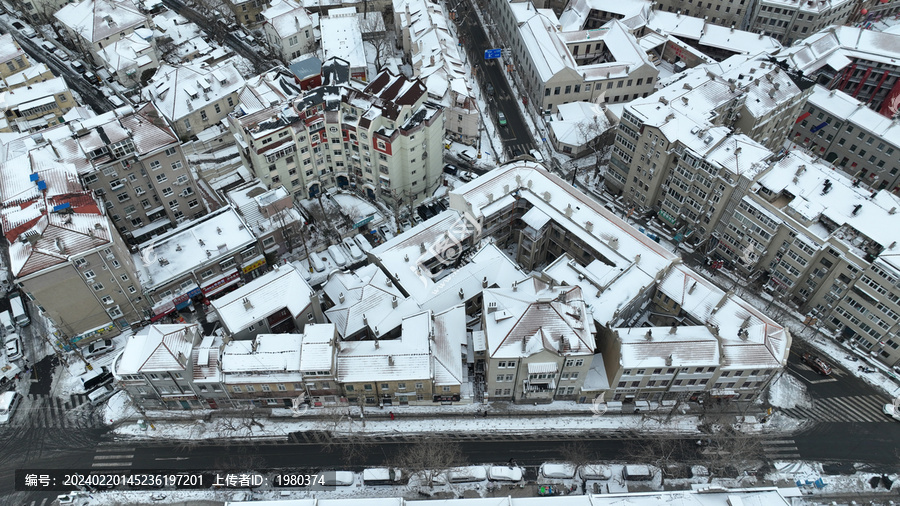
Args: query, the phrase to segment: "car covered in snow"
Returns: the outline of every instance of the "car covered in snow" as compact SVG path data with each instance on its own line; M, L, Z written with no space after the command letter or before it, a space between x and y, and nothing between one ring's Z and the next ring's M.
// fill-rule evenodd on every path
M539 476L546 478L557 479L569 479L574 478L576 471L575 467L573 465L566 463L545 463L541 465Z
M900 413L894 405L894 404L889 403L884 405L882 410L884 414L892 418L897 421L900 421Z
M491 466L488 471L488 479L492 481L502 481L517 482L523 480L523 472L522 468L515 466Z
M7 358L10 361L21 359L23 356L21 342L17 334L13 333L6 336L5 340L4 340Z
M85 358L95 358L106 354L114 350L115 346L110 339L96 341L90 344L84 353Z

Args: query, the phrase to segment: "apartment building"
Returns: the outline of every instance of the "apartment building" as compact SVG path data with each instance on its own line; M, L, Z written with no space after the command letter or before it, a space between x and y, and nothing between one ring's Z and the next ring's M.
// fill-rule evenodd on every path
M858 2L847 0L761 0L752 6L752 13L748 19L750 31L759 33L776 38L787 47L792 45L796 41L802 40L824 28L834 25L843 25L859 6Z
M270 0L226 0L225 3L231 10L235 18L236 22L242 26L250 28L255 27L266 20L262 13L270 6Z
M131 88L137 88L155 73L160 64L153 38L153 32L148 29L138 29L133 33L113 41L98 51L98 55L103 65L115 79L121 85Z
M399 338L385 340L343 341L339 343L337 379L340 383L343 395L350 405L366 405L391 406L448 404L472 402L472 391L464 386L467 376L465 365L465 313L461 305L439 313L425 311L403 318Z
M153 304L153 322L173 312L184 308L195 302L214 297L242 282L251 280L260 275L267 265L256 237L233 208L226 207L159 236L141 245L139 250L133 256L145 295Z
M587 102L603 101L609 103L627 102L653 92L658 72L627 27L615 18L600 27L586 28L587 18L576 16L558 19L549 9L535 9L531 2L510 2L506 0L493 0L489 5L489 12L493 13L497 31L510 49L512 58L501 63L511 65L524 84L529 100L547 114L555 113L559 104L582 101Z
M889 365L895 365L900 357L900 342L895 333L896 314L900 314L897 289L890 281L894 278L895 220L900 200L889 192L866 189L850 178L800 152L793 151L777 161L758 181L757 190L746 195L730 220L722 220L728 226L716 244L715 252L751 277L759 279L773 296L794 303L826 327L839 331L843 339L851 339L872 352Z
M354 186L371 198L380 197L396 205L413 205L430 196L441 182L444 118L444 107L429 102L424 84L385 71L364 87L357 82L338 86L326 85L309 91L299 99L242 116L229 116L229 125L238 142L243 162L267 185L283 185L296 198L313 198L329 188Z
M240 287L212 301L212 307L216 312L225 332L234 340L247 340L260 333L284 334L296 331L301 333L307 324L324 321L318 297L300 273L291 264L278 266L276 263L269 272L262 274Z
M76 105L70 90L62 77L41 81L0 92L0 109L4 116L0 121L0 132L19 132L28 133L43 130L60 123L64 115Z
M292 0L277 0L261 13L264 19L262 29L269 45L280 57L282 61L288 64L302 55L309 53L314 49L315 44L314 27L309 14L305 7Z
M10 76L18 73L32 65L26 53L19 45L12 35L7 33L0 35L0 76L4 81Z
M574 399L579 395L594 358L596 344L594 340L595 329L593 318L585 304L580 287L552 287L545 282L532 277L508 287L485 290L482 323L487 352L485 357L486 397L493 401L504 400L528 403L536 402L545 403L555 400Z
M80 2L64 4L53 16L65 31L69 40L95 65L104 66L101 50L139 31L143 33L153 29L152 21L131 2L126 0L83 0ZM152 33L143 38L151 37Z
M175 325L154 325L146 327L127 339L123 351L113 360L111 370L116 381L126 392L133 402L145 409L158 409L183 410L216 408L228 398L220 378L213 378L213 382L203 381L204 376L197 373L205 359L207 364L219 362L218 350L202 337L202 330L198 324L179 324ZM193 353L195 347L203 351L201 360L200 353Z
M517 250L530 249L527 258L550 263L541 273L541 281L551 286L579 287L581 301L589 309L596 332L592 363L582 362L589 376L584 385L573 389L571 398L579 402L603 401L608 402L636 402L670 400L697 395L721 398L751 399L785 365L791 342L790 332L733 294L723 292L690 270L676 263L674 255L577 191L572 190L557 177L528 162L516 162L497 169L450 193L451 209L464 211L482 237L490 236L499 244L515 244ZM697 342L711 350L714 337L718 354L712 353L702 362L678 362L673 355L671 367L665 364L676 342ZM638 325L645 321L658 328L651 333L652 340L647 340L647 329ZM654 367L639 367L643 357L653 361ZM672 324L679 325L675 333L667 340ZM571 341L573 334L565 329L560 333ZM740 370L739 381L719 379L733 377ZM513 385L501 387L501 396L507 387L512 395ZM434 248L424 235L426 249ZM568 310L566 318L578 313ZM506 317L486 315L486 319ZM514 290L523 289L516 282ZM532 300L522 295L519 300Z
M693 236L692 241L701 241L709 236L721 216L728 216L772 154L769 147L776 148L782 142L811 89L801 81L802 89L793 82L791 76L761 56L755 57L736 55L721 63L691 70L655 94L627 105L622 113L608 171L607 185L616 191L620 190L637 209L654 209L665 222L677 230L685 226Z
M232 62L227 62L211 67L193 62L176 66L162 65L142 92L142 98L153 103L165 119L170 123L181 140L186 140L209 127L217 124L233 110L238 100L238 93L246 82Z
M36 65L30 65L17 72L0 79L0 92L20 88L27 88L27 86L32 84L51 80L56 77L45 63L39 63Z
M303 241L302 230L304 222L303 216L294 208L292 196L281 186L268 190L257 179L228 191L225 196L233 205L242 219L253 231L263 248L263 252L274 265L285 254L292 252Z
M695 0L662 0L653 7L654 10L662 11L700 18L713 25L732 28L745 29L750 20L754 2L747 0L715 0L709 1Z
M9 246L10 272L21 290L37 309L53 322L67 346L82 341L87 342L100 336L109 337L147 317L148 303L142 297L140 284L128 248L102 210L101 204L92 193L83 189L75 166L38 153L26 153L5 159L0 165L0 192L4 233Z
M805 110L794 125L790 139L793 144L805 147L828 163L833 164L848 175L875 189L897 192L900 181L900 165L893 153L900 152L900 128L897 121L877 113L845 92L816 85L814 91L809 97Z
M430 97L445 106L446 112L445 130L449 137L468 144L474 143L478 138L481 127L481 116L471 83L473 78L465 61L466 57L451 30L450 17L442 5L421 0L396 0L394 4L394 25L400 29L400 39L405 53L409 55L414 75L424 81Z
M885 116L892 117L897 113L900 103L896 98L900 93L900 65L893 63L900 58L899 46L900 35L887 32L881 32L848 26L830 26L801 40L797 40L793 46L787 47L776 56L779 61L811 78L829 89L836 89L844 92Z
M339 405L340 387L336 380L337 362L336 338L333 324L309 325L303 334L286 333L272 334L260 333L250 340L231 340L222 349L221 369L225 386L234 406L249 406L289 408L306 404L317 407Z

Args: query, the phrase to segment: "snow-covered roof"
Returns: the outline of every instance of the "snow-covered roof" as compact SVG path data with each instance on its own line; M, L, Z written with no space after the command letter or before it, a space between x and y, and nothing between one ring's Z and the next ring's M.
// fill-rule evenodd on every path
M240 90L246 82L232 62L228 62L213 68L204 67L196 63L182 64L175 67L168 65L161 65L149 83L142 91L142 99L153 101L161 114L171 121L175 121L193 112Z
M56 103L55 95L70 91L63 77L57 77L45 81L32 83L26 88L19 87L14 90L10 90L0 93L0 110L6 111L12 113L15 109L26 110L38 106L37 102L49 100L47 103Z
M793 199L783 207L784 211L807 222L817 223L821 216L840 227L832 232L824 227L809 227L807 232L821 240L829 238L843 242L853 249L857 246L856 234L861 234L886 248L895 242L900 242L900 198L887 191L876 191L855 185L849 177L816 161L796 149L777 162L774 167L759 179L759 184L777 194L782 193L793 195ZM823 190L826 179L832 183L826 194Z
M523 43L542 82L546 82L562 71L567 68L572 69L573 73L576 66L575 61L565 44L560 38L557 29L557 23L541 14L536 14L518 26L520 39Z
M431 312L425 311L404 318L401 328L401 336L396 339L385 340L345 341L341 342L338 357L338 381L345 383L355 383L369 381L389 381L427 379L432 378L432 356L429 349L431 330Z
M7 33L0 35L0 63L4 64L9 61L19 57L23 57L25 53L23 49L19 45L12 36L12 34Z
M435 314L433 323L434 339L432 347L433 359L434 380L435 386L452 385L461 385L467 381L467 370L463 366L463 352L467 347L466 326L466 314L464 305L458 305L440 313Z
M620 364L623 368L646 367L677 367L718 366L720 362L719 341L705 325L697 326L663 327L642 327L613 329L622 343L621 348Z
M198 324L167 324L165 325L152 325L127 338L123 352L114 362L116 376L145 373L150 373L187 370L194 342L199 340L200 328Z
M108 40L112 36L126 30L148 24L147 17L129 0L83 0L82 2L67 4L54 14L55 18L72 32L77 34L92 43Z
M896 146L900 146L900 123L873 110L851 96L839 90L830 90L820 85L816 85L808 100L810 104L821 110L826 111L840 121L846 121Z
M791 341L790 335L785 328L778 324L745 301L729 292L724 291L684 266L676 265L659 284L658 289L677 303L691 318L708 326L720 341L723 367L739 369L750 367L783 367L786 363Z
M241 89L238 99L240 109L244 114L248 114L265 109L284 102L290 98L295 97L301 93L301 89L296 83L294 75L282 67L280 67L248 79L245 86Z
M822 67L828 66L837 72L850 65L857 59L884 65L895 65L900 56L900 34L882 32L849 26L836 26L832 25L801 40L797 41L790 47L784 49L775 56L780 60L785 61L794 68L802 71L806 74L814 73Z
M279 37L283 39L295 34L306 29L312 29L312 21L309 14L303 6L292 0L274 0L261 14L265 20L272 28Z
M244 376L249 373L277 373L300 372L301 345L303 336L299 334L259 334L251 340L231 340L225 346L222 353L221 368L227 383L230 375L239 375Z
M561 143L574 146L583 146L589 141L609 130L612 126L601 106L590 102L573 102L558 105L553 121L548 122L548 126L557 140Z
M152 55L153 47L151 43L138 35L137 33L133 33L125 37L103 47L99 52L99 56L106 62L107 66L111 71L116 72L127 70L133 68L141 72L151 68L153 61Z
M335 326L331 324L316 324L310 323L305 326L301 344L300 367L301 372L322 372L335 370L335 347L337 340Z
M198 220L190 222L156 238L142 246L139 252L133 255L143 287L151 290L178 279L203 264L216 262L233 256L238 252L255 243L256 239L243 223L233 208L227 207Z
M212 305L218 314L223 326L232 333L238 332L286 307L294 319L304 310L311 304L311 298L314 293L301 274L291 265L274 265L272 270L237 289L212 301Z
M559 19L563 31L575 31L582 30L592 11L599 11L626 18L630 18L650 9L652 2L645 0L628 0L613 2L601 0L573 0L567 4Z
M372 331L377 328L380 334L387 334L400 325L406 316L420 312L419 306L411 299L406 298L402 293L377 265L369 264L353 272L336 272L322 288L334 305L326 311L326 317L334 323L341 337L351 336L368 327Z
M325 61L335 56L348 62L351 68L365 68L367 64L359 21L355 8L351 7L352 12L334 13L345 9L332 9L327 16L320 17L321 47Z
M671 35L683 40L697 41L701 45L743 54L764 52L770 54L775 53L782 49L781 44L773 37L709 23L702 18L688 16L681 14L656 9L647 11L646 20L646 26L655 32L665 35Z
M492 358L510 358L527 357L543 351L568 355L593 354L595 346L593 334L595 328L593 320L585 305L580 287L553 287L533 277L524 280L511 287L488 289L483 292L484 328L488 349L488 355Z
M254 180L244 185L229 191L226 195L237 209L245 224L261 237L274 230L302 221L302 217L298 210L293 207L290 195L282 185L269 189L258 180Z

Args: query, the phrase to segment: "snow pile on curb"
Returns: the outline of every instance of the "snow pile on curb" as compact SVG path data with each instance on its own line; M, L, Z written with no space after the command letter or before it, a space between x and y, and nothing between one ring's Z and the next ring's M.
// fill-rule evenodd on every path
M768 394L768 400L770 405L785 409L789 409L797 407L808 408L812 406L812 402L806 392L806 387L796 378L787 374L782 374L771 383Z

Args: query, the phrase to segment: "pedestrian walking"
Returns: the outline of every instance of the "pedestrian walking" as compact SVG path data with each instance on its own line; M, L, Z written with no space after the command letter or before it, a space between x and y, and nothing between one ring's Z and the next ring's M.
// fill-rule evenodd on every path
M389 413L391 421L395 420L395 416L393 412L392 411Z

